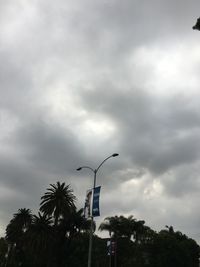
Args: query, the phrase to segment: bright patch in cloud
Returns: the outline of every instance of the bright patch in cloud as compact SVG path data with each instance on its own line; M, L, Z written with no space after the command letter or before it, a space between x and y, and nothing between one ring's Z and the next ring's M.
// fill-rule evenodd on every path
M162 46L143 46L135 50L129 62L130 69L132 69L137 84L140 83L143 88L145 86L146 90L153 94L157 94L163 96L170 96L178 94L182 94L186 95L197 94L199 91L198 87L199 81L196 71L200 66L200 54L199 47L195 46L190 43L186 43L182 45L175 43L173 45L168 43ZM190 49L192 45L195 49Z

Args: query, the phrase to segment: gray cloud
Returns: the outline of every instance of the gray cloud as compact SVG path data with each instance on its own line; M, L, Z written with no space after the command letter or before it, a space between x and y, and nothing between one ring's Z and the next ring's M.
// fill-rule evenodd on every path
M189 163L199 159L199 125L200 119L198 111L195 106L191 107L191 99L185 99L180 96L171 97L171 99L155 98L141 90L128 90L128 93L124 94L123 89L119 92L104 84L102 88L109 88L109 90L105 90L98 89L92 92L84 93L87 105L90 111L104 114L105 117L110 117L114 120L120 131L120 150L128 153L131 157L133 161L141 167L146 168L155 173L165 172L172 167L181 164Z
M0 222L2 235L11 216L17 209L25 206L37 211L41 197L49 183L61 180L71 184L79 200L77 204L81 206L84 201L85 192L92 184L92 173L85 171L77 173L76 168L80 165L89 165L94 168L107 156L115 152L120 153L120 157L110 160L98 172L98 184L102 184L102 217L112 214L133 214L158 229L166 224L172 225L195 236L199 223L197 211L199 180L199 129L200 125L199 108L199 35L191 29L198 16L199 1L133 1L105 0L100 2L88 0L83 3L71 1L36 1L29 3L20 0L14 3L10 1L0 1L0 59L0 123L1 127L0 146L1 221ZM188 204L187 210L183 202Z

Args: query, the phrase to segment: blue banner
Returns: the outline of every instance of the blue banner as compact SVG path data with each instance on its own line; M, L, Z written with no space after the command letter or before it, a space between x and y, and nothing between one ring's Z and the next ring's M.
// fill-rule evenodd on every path
M92 216L95 217L100 216L99 201L100 196L100 192L101 186L94 188L93 195L93 201L92 212Z

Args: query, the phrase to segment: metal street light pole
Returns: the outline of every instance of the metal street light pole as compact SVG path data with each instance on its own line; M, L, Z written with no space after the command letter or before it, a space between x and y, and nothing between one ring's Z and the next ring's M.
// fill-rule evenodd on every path
M79 171L83 169L84 168L90 169L94 174L94 179L93 188L93 192L96 186L96 177L97 173L100 168L104 163L104 162L108 160L109 158L118 156L119 154L117 153L115 153L113 154L102 161L99 166L95 169L92 168L88 166L84 166L77 168L77 171ZM89 239L89 243L88 260L88 267L91 267L91 261L92 251L93 235L93 230L94 218L92 213L91 219L90 232Z

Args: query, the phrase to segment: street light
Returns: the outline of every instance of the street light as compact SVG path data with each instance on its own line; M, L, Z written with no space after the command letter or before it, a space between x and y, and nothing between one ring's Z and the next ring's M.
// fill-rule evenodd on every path
M93 190L95 189L96 185L96 177L97 173L100 168L104 163L106 161L110 158L112 157L116 157L120 154L117 153L115 153L113 154L102 161L99 166L95 169L92 168L88 166L82 166L78 168L77 167L77 171L79 171L85 168L89 169L94 173L94 177ZM89 243L88 260L88 267L91 267L91 261L92 249L93 233L93 224L94 220L93 215L92 213L91 219L90 232Z

